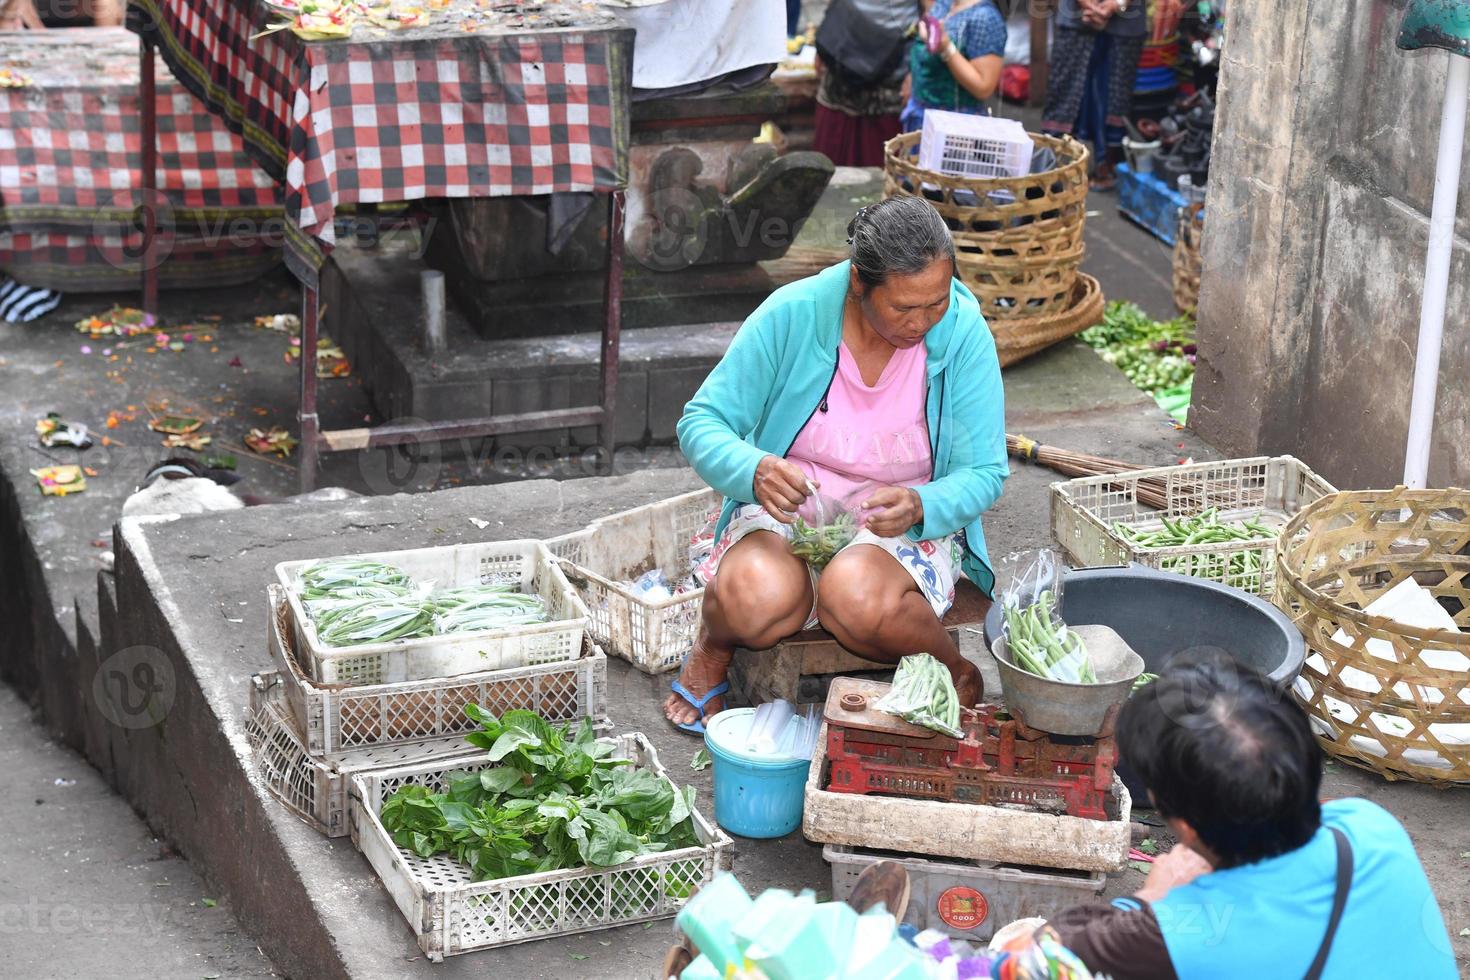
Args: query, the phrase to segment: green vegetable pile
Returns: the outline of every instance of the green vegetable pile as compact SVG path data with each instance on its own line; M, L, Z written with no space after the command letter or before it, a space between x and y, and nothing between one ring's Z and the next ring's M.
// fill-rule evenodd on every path
M792 553L820 571L856 535L858 528L851 513L841 512L831 522L814 527L798 516L793 523L793 538L790 545Z
M519 592L513 584L490 584L442 589L425 595L408 574L393 565L365 559L329 559L310 565L299 574L297 588L304 607L316 628L319 640L328 646L341 647L463 632L476 632L544 622L550 618L543 598Z
M911 723L958 738L964 738L964 733L959 724L961 707L949 669L929 654L921 653L902 658L896 670L892 687L874 706L879 710L898 715Z
M489 752L489 760L501 765L475 773L459 771L447 774L446 792L435 792L421 785L404 785L383 803L379 817L396 844L422 857L447 853L470 868L476 882L560 869L620 865L640 855L699 845L691 816L695 793L692 786L677 792L671 782L649 770L633 768L628 760L610 758L612 745L597 741L586 719L573 737L568 726L554 727L532 711L509 711L499 719L476 705L466 705L466 712L482 729L467 734L466 741Z
M1174 520L1164 517L1161 529L1146 531L1121 523L1114 523L1114 531L1122 539L1144 549L1200 545L1218 545L1274 539L1280 534L1278 529L1262 523L1259 517L1245 520L1226 521L1219 519L1217 508L1210 508L1197 515ZM1259 582L1262 558L1259 549L1171 556L1163 559L1160 566L1166 570L1208 579L1238 582L1248 578Z
M1167 321L1155 321L1135 304L1116 301L1108 304L1102 322L1082 332L1079 336L1086 343L1099 351L1102 357L1122 370L1134 385L1154 397L1166 411L1183 421L1182 416L1188 405L1187 396L1180 405L1180 397L1192 383L1195 367L1195 324L1191 317L1183 316Z
M1006 610L1007 644L1012 662L1017 666L1040 677L1060 682L1092 684L1097 682L1090 658L1079 636L1053 615L1055 603L1053 594L1047 589L1037 594L1037 600L1026 607L1008 606Z

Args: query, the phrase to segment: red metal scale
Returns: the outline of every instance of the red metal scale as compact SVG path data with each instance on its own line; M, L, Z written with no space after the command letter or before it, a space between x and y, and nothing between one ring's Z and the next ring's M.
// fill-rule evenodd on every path
M827 789L833 792L891 795L993 805L1011 805L1105 821L1116 756L1111 713L1102 733L1082 744L1070 744L1031 728L996 704L961 710L961 726L966 738L958 739L914 725L873 707L891 685L854 678L834 679L824 713L828 726L826 752L830 768Z

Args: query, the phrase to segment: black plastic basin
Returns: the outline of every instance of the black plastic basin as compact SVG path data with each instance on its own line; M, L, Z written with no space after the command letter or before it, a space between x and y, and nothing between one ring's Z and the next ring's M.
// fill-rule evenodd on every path
M1278 690L1283 690L1299 675L1304 659L1304 641L1297 627L1278 609L1259 597L1213 582L1132 565L1065 570L1062 615L1070 625L1099 624L1110 626L1144 659L1147 672L1158 673L1180 652L1215 647L1266 675ZM986 617L984 632L987 648L1001 632L1004 608L997 602Z
M1143 658L1148 672L1159 673L1181 652L1215 647L1263 673L1279 691L1285 691L1302 669L1305 652L1302 634L1280 610L1259 597L1213 582L1132 565L1065 570L1062 615L1070 625L1099 624L1110 626ZM988 613L983 629L987 648L1001 632L1004 608L997 602ZM1148 806L1143 788L1122 759L1117 769L1138 806Z

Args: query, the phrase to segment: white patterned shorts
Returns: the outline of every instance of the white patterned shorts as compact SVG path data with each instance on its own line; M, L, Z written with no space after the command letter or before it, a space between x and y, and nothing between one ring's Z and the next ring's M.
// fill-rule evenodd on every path
M954 603L956 583L961 574L962 547L957 534L917 542L905 536L881 537L864 528L860 530L842 551L858 545L874 545L891 554L912 577L938 618L942 618ZM721 559L735 543L756 530L766 530L778 534L789 542L793 536L793 527L775 520L759 504L745 504L737 508L709 557L696 571L706 583L714 577ZM820 571L808 565L813 587L814 606L803 629L818 626L815 599Z

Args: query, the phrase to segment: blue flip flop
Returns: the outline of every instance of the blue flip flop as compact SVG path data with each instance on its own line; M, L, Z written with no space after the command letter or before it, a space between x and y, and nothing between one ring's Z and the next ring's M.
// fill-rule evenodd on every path
M700 720L685 724L675 724L680 730L701 735L705 733L704 718L704 709L708 702L713 699L729 692L730 686L728 681L723 681L716 685L702 698L695 698L677 679L671 683L671 690L693 707L700 713Z

